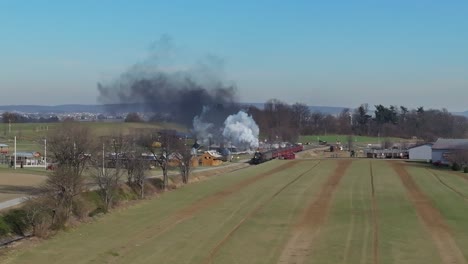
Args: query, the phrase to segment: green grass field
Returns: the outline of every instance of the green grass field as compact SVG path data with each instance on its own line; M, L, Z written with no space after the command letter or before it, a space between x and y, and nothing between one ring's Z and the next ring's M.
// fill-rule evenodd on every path
M348 141L348 135L341 135L333 134L331 135L304 135L299 137L299 142L304 143L310 142L311 143L318 143L319 140L326 141L331 144L335 143L338 141L346 145ZM362 145L363 144L374 144L381 143L386 139L396 143L403 141L405 139L389 137L389 138L380 137L358 136L353 136L354 143Z
M42 152L44 151L44 138L58 127L61 123L17 123L11 124L11 131L8 129L8 124L2 123L0 125L0 143L9 145L10 151L13 151L14 145L14 137L17 136L17 151L24 151L33 152L37 151ZM96 137L107 135L111 135L115 133L129 134L132 130L144 128L153 129L172 129L180 131L186 131L186 128L180 125L172 123L136 123L114 122L82 122L80 124L89 128Z
M116 211L95 221L61 233L46 241L14 250L0 258L3 263L225 263L432 263L467 263L468 257L468 213L468 178L465 174L436 169L424 164L393 161L362 159L319 159L313 160L273 161L211 178L205 181L189 185L151 200L145 200L132 207Z

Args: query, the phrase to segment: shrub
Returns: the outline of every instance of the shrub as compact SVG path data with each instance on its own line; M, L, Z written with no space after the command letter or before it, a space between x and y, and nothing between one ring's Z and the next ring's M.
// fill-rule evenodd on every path
M89 213L94 210L96 206L90 201L83 198L78 198L73 201L73 213L77 218L82 219L88 216Z
M29 199L26 203L23 208L26 213L28 223L32 226L32 233L34 236L44 238L48 236L52 223L53 211L49 207L47 203L47 199L33 198L35 199Z
M89 217L93 217L103 214L107 213L106 212L104 208L99 207L89 213Z
M41 238L45 238L49 236L50 230L50 226L49 222L50 220L44 218L43 221L36 223L34 227L33 234L35 236Z
M10 227L4 219L4 218L0 216L0 237L8 235L11 231L11 228Z
M461 170L461 166L457 163L453 163L452 166L452 170L457 171Z
M17 210L12 210L8 212L3 216L4 220L10 227L13 232L18 235L23 236L30 230L31 226L27 219L27 214L25 210L19 209L15 209Z
M67 209L65 208L60 207L56 209L55 210L53 214L51 228L55 230L64 229L68 221L69 217L69 213Z
M117 201L121 201L121 200L125 201L134 200L138 200L139 197L138 196L132 188L126 184L125 184L121 186L120 186L117 193L116 200Z
M103 206L103 203L98 192L99 191L87 191L89 192L84 192L81 196L83 199L91 203L97 207Z
M463 173L468 173L468 166L465 166L463 170L465 172Z

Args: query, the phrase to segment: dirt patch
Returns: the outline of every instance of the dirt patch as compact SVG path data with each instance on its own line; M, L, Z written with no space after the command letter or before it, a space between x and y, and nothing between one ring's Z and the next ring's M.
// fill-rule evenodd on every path
M290 168L300 162L296 160L286 162L278 167L244 180L212 195L199 199L192 204L182 209L161 221L156 225L134 234L131 238L126 239L127 243L118 250L119 255L122 256L131 251L132 247L136 244L144 244L146 240L154 239L156 237L168 231L173 228L178 224L188 220L198 212L206 208L208 208L222 202L227 197L238 192L242 189L260 180L276 173Z
M325 224L328 217L329 209L333 194L341 180L345 174L352 161L350 160L338 160L338 165L332 175L330 175L325 183L322 187L317 197L305 210L297 225L292 232L291 237L285 246L279 260L279 263L304 263L306 257L312 254L313 243L317 238L320 232L321 227Z
M379 236L378 213L376 197L374 182L374 177L372 165L372 161L371 160L369 164L370 166L370 179L371 189L372 205L372 209L371 207L372 213L371 212L372 217L373 235L373 264L378 264L379 262L379 253L378 249L379 241Z
M42 183L46 180L46 176L35 175L31 174L13 173L0 173L0 202L6 201L14 198L21 197L28 195L32 190L33 192L33 187L38 185Z
M324 149L320 149L316 148L314 149L310 149L306 150L296 153L296 158L303 159L311 158L315 158L319 156L318 152L323 152Z
M430 234L444 264L445 263L467 263L460 249L456 243L447 224L446 224L442 215L432 204L430 200L419 188L406 170L401 162L394 162L388 161L397 173L407 191L407 193L417 212L420 220L424 225Z

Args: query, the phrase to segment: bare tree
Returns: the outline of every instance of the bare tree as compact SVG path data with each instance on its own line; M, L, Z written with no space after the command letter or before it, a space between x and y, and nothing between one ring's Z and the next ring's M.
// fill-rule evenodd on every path
M66 167L73 172L74 175L81 176L83 171L90 160L91 156L96 150L96 146L92 139L93 138L89 129L84 126L74 122L64 122L61 126L54 130L48 139L48 154L53 161L57 162L59 167Z
M103 168L99 165L95 166L93 172L91 176L95 185L99 188L98 191L101 199L104 204L104 211L108 212L109 208L113 205L123 173L122 166L118 165L114 168Z
M194 156L192 153L192 151L190 147L184 145L179 148L176 153L173 153L173 157L178 161L177 163L179 170L181 174L182 181L185 185L189 182L189 178L192 170L192 160Z
M132 151L126 155L126 164L128 176L128 184L133 187L136 188L141 199L145 198L145 183L147 179L146 171L149 169L149 160L145 159L142 152L137 150L138 151Z
M102 152L96 156L93 160L94 169L91 175L93 180L93 184L99 188L99 193L104 205L105 212L107 212L114 202L119 185L123 176L126 164L125 155L129 148L129 139L120 133L113 136L101 139Z
M44 202L48 202L52 212L52 224L57 228L62 227L68 220L72 212L73 202L78 195L84 190L84 179L82 175L83 171L89 162L95 147L93 143L90 131L85 127L76 123L70 122L66 122L56 129L55 129L48 139L49 154L51 159L58 163L57 168L50 174L45 182L38 188L39 194L43 199Z
M50 207L49 208L50 203L45 201L42 197L36 198L28 198L24 207L26 214L26 219L32 227L32 235L39 237L43 237L47 236L51 223L51 218L53 213Z
M58 228L63 226L67 221L71 215L74 198L84 191L84 181L82 176L75 173L74 169L66 166L58 166L48 177L45 183L39 187L39 194L44 197L42 201L48 202L52 212L53 212L52 219L52 224Z
M178 137L175 131L167 130L161 131L154 131L152 133L141 135L138 141L141 146L148 151L149 151L156 162L162 170L163 174L163 189L166 189L168 185L168 176L169 162L168 157L170 153L176 152L177 149L180 149L180 145L182 144L182 140Z
M294 124L299 130L301 132L303 131L304 127L306 127L308 122L310 118L310 110L309 108L306 104L296 103L292 105L292 115L294 122Z

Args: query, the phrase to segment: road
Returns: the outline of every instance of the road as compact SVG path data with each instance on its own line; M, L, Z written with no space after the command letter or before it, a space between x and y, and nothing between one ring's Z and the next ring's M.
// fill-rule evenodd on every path
M2 202L0 202L0 210L2 210L19 205L25 201L28 197L29 196L25 196L13 199ZM199 172L214 170L223 168L227 168L235 166L248 161L249 160L243 160L238 162L229 164L224 166L218 167L198 168L193 170L194 173ZM148 178L153 178L162 177L162 172L155 175L148 176L150 177ZM176 172L172 172L168 174L171 175L176 175L180 173ZM89 189L96 189L96 187L92 187Z

